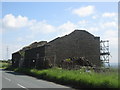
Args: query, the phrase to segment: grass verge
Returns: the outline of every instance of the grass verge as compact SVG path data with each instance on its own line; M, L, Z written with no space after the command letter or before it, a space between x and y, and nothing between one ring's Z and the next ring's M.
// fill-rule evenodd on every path
M112 72L100 73L96 73L92 71L93 72L84 72L84 70L83 69L77 70L64 70L59 68L55 68L40 70L35 69L21 68L11 68L11 67L7 69L12 70L16 72L20 72L24 73L28 75L35 76L35 77L47 80L61 84L67 85L71 86L75 88L118 88L118 73L116 72Z

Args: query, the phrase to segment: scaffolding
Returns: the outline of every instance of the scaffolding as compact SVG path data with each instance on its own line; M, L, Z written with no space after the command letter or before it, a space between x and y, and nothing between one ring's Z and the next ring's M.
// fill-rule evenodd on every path
M100 44L100 58L103 63L108 65L108 67L110 67L109 60L110 53L109 50L109 40L103 41L101 39Z

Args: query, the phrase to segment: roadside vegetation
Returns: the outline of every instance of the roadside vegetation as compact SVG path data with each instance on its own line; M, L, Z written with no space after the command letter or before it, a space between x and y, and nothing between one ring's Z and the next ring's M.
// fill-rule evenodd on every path
M90 72L86 72L85 69L85 68L78 70L67 70L59 68L55 68L40 70L35 69L21 68L15 68L9 67L11 68L7 68L10 69L16 72L20 72L24 73L28 75L34 76L38 78L47 80L58 83L66 85L71 86L74 88L118 88L118 71L115 69L110 69L110 70L105 72L97 73L92 70Z
M5 61L0 61L0 69L4 69L10 66L11 64L9 62Z

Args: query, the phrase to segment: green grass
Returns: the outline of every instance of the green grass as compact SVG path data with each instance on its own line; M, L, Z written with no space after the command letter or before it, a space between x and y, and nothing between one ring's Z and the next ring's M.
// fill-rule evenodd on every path
M0 68L4 69L8 67L9 66L11 65L9 63L1 62L0 63Z
M118 88L118 73L116 72L111 71L111 72L100 73L96 73L92 71L93 72L88 73L90 72L84 72L84 69L78 70L64 70L60 68L54 68L41 70L33 69L20 68L16 68L15 70L14 68L14 71L21 72L25 73L29 75L35 76L35 77L44 79L58 83L68 85L79 88Z

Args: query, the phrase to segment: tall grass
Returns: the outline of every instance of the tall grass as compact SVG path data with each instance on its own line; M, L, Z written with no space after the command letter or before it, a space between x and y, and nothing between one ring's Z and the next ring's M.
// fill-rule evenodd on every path
M58 83L62 84L71 85L74 87L81 88L118 88L118 73L116 72L109 72L101 73L97 73L93 71L89 72L84 72L84 69L76 70L64 70L59 68L55 68L40 70L34 69L18 68L16 69L14 69L14 71L21 72L25 73L29 75L35 76L35 77L44 79Z

